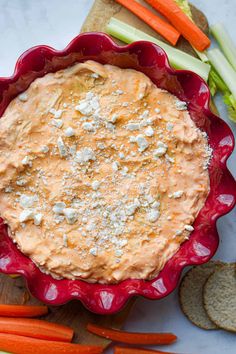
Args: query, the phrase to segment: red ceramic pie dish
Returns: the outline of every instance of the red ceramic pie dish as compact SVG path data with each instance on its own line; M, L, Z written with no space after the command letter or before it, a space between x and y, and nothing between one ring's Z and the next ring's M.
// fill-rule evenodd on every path
M9 237L7 231L7 227L1 219L0 228L0 271L7 274L21 274L26 280L29 289L32 295L45 303L53 305L59 305L73 299L78 299L91 311L101 314L111 314L120 311L130 297L140 295L150 299L159 299L167 295L175 289L183 268L188 265L201 264L208 261L214 254L218 246L219 240L216 228L217 219L228 212L234 207L236 199L236 182L228 170L226 164L227 160L234 148L234 136L226 123L209 110L210 94L207 84L197 75L188 71L177 71L169 67L167 55L161 48L148 42L137 42L127 46L117 46L107 35L100 33L88 33L77 36L64 50L59 51L46 46L38 46L28 50L18 59L13 76L6 78L0 78L0 116L4 112L10 101L20 93L28 88L32 81L48 73L63 69L77 62L82 62L89 59L105 64L109 63L123 68L132 68L144 73L158 86L176 95L179 99L187 102L191 117L199 128L207 133L209 139L209 143L213 150L213 156L209 167L210 183L210 192L205 204L195 220L194 229L189 240L182 244L179 250L167 263L164 268L156 278L150 281L138 280L126 280L114 285L90 284L80 280L57 280L41 272L32 261L21 253Z

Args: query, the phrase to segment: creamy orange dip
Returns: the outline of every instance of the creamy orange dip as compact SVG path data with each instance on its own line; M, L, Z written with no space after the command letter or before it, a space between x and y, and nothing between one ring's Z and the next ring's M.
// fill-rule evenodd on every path
M59 278L84 279L90 282L113 283L129 278L150 279L157 275L164 265L175 253L193 230L192 225L208 194L209 180L207 165L210 155L206 134L197 129L188 112L186 104L168 92L158 88L141 72L88 61L35 80L26 91L11 102L0 121L0 214L9 226L9 234L23 253L31 258L41 270Z

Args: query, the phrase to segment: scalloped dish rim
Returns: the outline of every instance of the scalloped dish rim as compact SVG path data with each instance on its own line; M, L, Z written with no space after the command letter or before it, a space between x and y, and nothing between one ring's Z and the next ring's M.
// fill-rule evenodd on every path
M138 295L151 299L159 299L165 297L176 288L182 271L185 266L205 263L212 258L218 247L219 237L216 228L216 222L218 218L232 210L236 202L236 182L227 168L227 160L233 151L234 147L234 136L227 124L209 110L210 94L207 84L196 74L189 71L177 70L170 67L167 56L163 49L150 42L142 41L123 46L116 45L110 37L102 33L84 33L74 38L64 50L58 51L50 47L42 45L31 48L21 55L17 61L14 73L10 78L0 78L0 117L11 100L27 88L35 78L71 65L76 62L91 59L103 63L133 68L141 71L145 74L158 86L166 89L176 95L180 99L188 102L189 111L192 118L200 128L207 132L210 144L213 149L213 155L209 169L210 183L210 192L204 206L198 215L194 223L194 229L189 240L182 244L177 253L168 261L163 269L155 279L149 281L129 279L113 285L99 284L91 284L81 280L57 280L46 274L42 273L32 261L21 253L7 234L7 227L0 218L0 272L8 274L19 274L24 277L31 294L46 304L61 305L73 299L79 299L90 311L100 314L113 314L121 310L130 298Z

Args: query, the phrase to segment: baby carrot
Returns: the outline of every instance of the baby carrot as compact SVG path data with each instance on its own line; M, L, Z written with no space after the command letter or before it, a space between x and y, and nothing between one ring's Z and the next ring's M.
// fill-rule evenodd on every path
M35 317L44 315L48 313L48 309L47 306L39 306L19 305L12 305L0 304L0 316L13 317Z
M60 353L73 354L100 354L103 352L103 348L98 346L83 345L61 342L44 340L15 335L9 334L0 333L0 347L2 350L11 352L15 354L23 354L21 353L28 354L56 354Z
M120 347L116 346L114 352L114 354L175 354L173 353L160 351L158 350L153 350L140 348L134 347Z
M144 0L149 4L155 9L168 19L171 23L183 36L186 39L199 51L203 51L209 47L211 42L209 38L197 27L179 7L174 0Z
M155 15L149 10L134 0L116 0L117 2L125 7L134 14L146 23L167 40L173 45L177 45L176 44L180 36L180 33L172 26L168 23L163 20L159 17Z
M176 341L177 337L171 333L142 333L128 332L107 328L101 327L94 324L87 324L87 330L92 333L110 340L129 344L142 345L161 345L170 344Z
M69 342L72 340L73 334L73 330L69 327L55 323L50 322L42 320L26 318L14 318L0 317L0 333L5 333L18 335L36 338L40 339L60 341Z

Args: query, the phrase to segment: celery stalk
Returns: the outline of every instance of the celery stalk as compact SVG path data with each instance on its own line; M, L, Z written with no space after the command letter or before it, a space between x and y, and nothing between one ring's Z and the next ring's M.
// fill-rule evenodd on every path
M215 70L212 68L209 75L209 79L210 81L210 77L214 82L215 84L217 89L224 93L230 90L228 89L227 85L225 83Z
M214 25L211 28L211 32L219 44L223 52L230 63L234 69L235 71L236 69L236 47L234 43L223 25L219 23Z
M227 93L223 96L223 100L226 105L227 105L228 109L229 116L232 121L236 123L236 101L232 94L228 93Z
M194 71L206 81L208 80L208 76L210 71L210 65L206 64L186 53L174 48L167 44L139 30L134 27L114 18L111 19L106 28L107 33L121 40L126 43L131 43L135 41L143 40L152 42L164 49L168 56L170 63L174 67L178 69L182 69Z
M229 63L222 53L219 49L215 48L208 51L208 57L211 63L219 74L231 92L234 98L236 99L236 73L233 68Z
M199 58L203 63L207 63L208 62L208 58L205 51L201 52L199 51L194 47L193 46L194 51L195 51Z
M232 121L236 122L236 73L233 68L224 56L219 49L216 48L208 51L208 57L211 63L216 71L215 75L213 79L218 89L223 93L224 97L224 101L228 108L229 115ZM212 72L210 75L212 76Z

